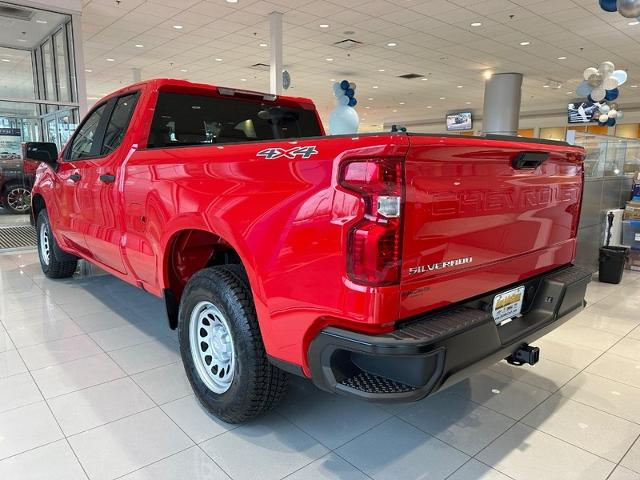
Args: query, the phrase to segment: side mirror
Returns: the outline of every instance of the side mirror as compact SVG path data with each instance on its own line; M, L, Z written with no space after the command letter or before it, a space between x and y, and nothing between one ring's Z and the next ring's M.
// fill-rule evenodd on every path
M45 163L55 170L58 165L58 151L55 143L43 142L27 142L23 144L23 159L36 161Z

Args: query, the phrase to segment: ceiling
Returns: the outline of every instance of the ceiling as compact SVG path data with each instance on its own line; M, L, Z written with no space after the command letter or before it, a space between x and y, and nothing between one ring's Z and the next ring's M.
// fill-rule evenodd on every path
M266 91L269 85L268 71L251 70L250 65L269 62L268 39L268 14L274 10L284 13L284 62L293 79L289 94L313 98L325 119L333 106L332 79L347 79L357 83L358 108L365 128L376 128L389 119L441 118L447 110L482 108L485 72L520 72L524 74L522 111L564 109L586 67L609 59L630 74L621 94L622 103L638 99L638 90L630 87L640 82L640 25L628 25L630 19L600 10L597 0L348 0L239 0L236 4L221 0L84 0L82 23L89 97L99 97L132 81L132 68L142 68L142 78L175 77L201 82ZM333 43L349 38L363 43L352 51L333 47ZM425 79L405 80L397 76L410 73L423 74ZM543 87L551 80L559 83L561 88Z
M48 35L68 18L68 16L43 10L25 7L14 7L11 3L0 2L0 46L22 49L30 49L36 47L41 42L44 37ZM3 7L15 8L25 15L30 15L29 19L20 19L3 15Z

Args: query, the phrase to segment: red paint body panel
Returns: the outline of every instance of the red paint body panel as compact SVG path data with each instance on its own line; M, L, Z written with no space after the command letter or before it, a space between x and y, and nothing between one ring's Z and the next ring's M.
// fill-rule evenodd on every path
M95 262L117 276L159 296L168 285L172 242L182 231L195 229L215 234L238 253L248 273L266 349L270 356L307 368L306 354L309 342L321 328L330 325L372 333L387 331L400 319L468 298L571 262L575 251L575 227L579 210L582 181L581 149L490 140L386 134L312 138L157 149L145 149L159 89L219 95L218 88L170 80L156 80L129 87L113 95L139 90L140 97L127 132L119 148L106 157L78 162L61 161L57 172L40 166L33 194L44 197L56 238L64 249ZM363 216L364 204L358 196L337 185L338 166L347 157L373 158L382 156L405 158L406 189L402 277L399 285L376 287L357 285L348 279L346 270L347 232ZM515 174L507 157L522 150L549 151L553 156L538 172ZM319 153L307 159L284 157L268 160L255 154L266 147L287 148L314 145ZM450 268L445 273L408 275L409 266L425 265L471 255L475 261L469 265ZM274 103L313 107L309 100L281 97ZM103 173L114 174L116 181L107 185L96 180ZM75 185L68 176L80 171L83 179ZM553 199L543 204L547 190L552 191ZM485 205L473 195L484 195Z

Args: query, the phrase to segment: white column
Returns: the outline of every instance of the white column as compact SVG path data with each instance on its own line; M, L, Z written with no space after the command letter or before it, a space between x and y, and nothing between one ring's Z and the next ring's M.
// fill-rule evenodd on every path
M483 133L497 134L502 135L516 135L518 129L521 98L521 91L523 76L519 73L506 73L502 74L496 74L486 81L485 85L483 115Z
M133 67L132 70L132 79L133 83L136 83L141 81L141 68L137 67Z
M72 20L73 44L74 63L75 68L78 105L80 119L87 113L87 94L84 57L82 39L81 18L81 14L77 13L71 14Z
M283 14L279 12L273 12L269 15L270 31L270 94L281 95L282 93L283 52L282 21Z

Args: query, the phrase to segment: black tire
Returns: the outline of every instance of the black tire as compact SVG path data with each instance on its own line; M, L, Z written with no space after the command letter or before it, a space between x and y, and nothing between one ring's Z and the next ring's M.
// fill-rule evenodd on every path
M55 279L71 277L75 273L77 266L77 259L67 254L63 255L70 258L60 259L59 256L62 256L62 252L58 246L52 232L51 226L48 217L47 211L44 209L39 212L36 222L36 233L39 258L42 270L46 277ZM48 255L45 251L46 246L42 244L42 229L44 229L48 238Z
M23 184L13 182L15 183L9 183L4 186L2 190L2 194L0 199L0 203L5 210L12 214L26 214L30 213L30 197L25 199L23 193L30 192L30 188ZM13 191L18 189L21 194L17 199L24 198L24 200L19 202L19 207L17 208L9 202L9 197Z
M186 373L198 400L212 414L229 423L243 423L272 408L285 394L288 381L287 374L270 363L267 358L260 331L250 288L243 268L238 265L223 265L204 269L195 274L189 281L182 295L179 312L179 336L181 353ZM216 393L208 387L201 377L191 353L190 332L191 314L200 302L210 302L224 314L230 330L234 351L235 367L229 389L222 393Z

